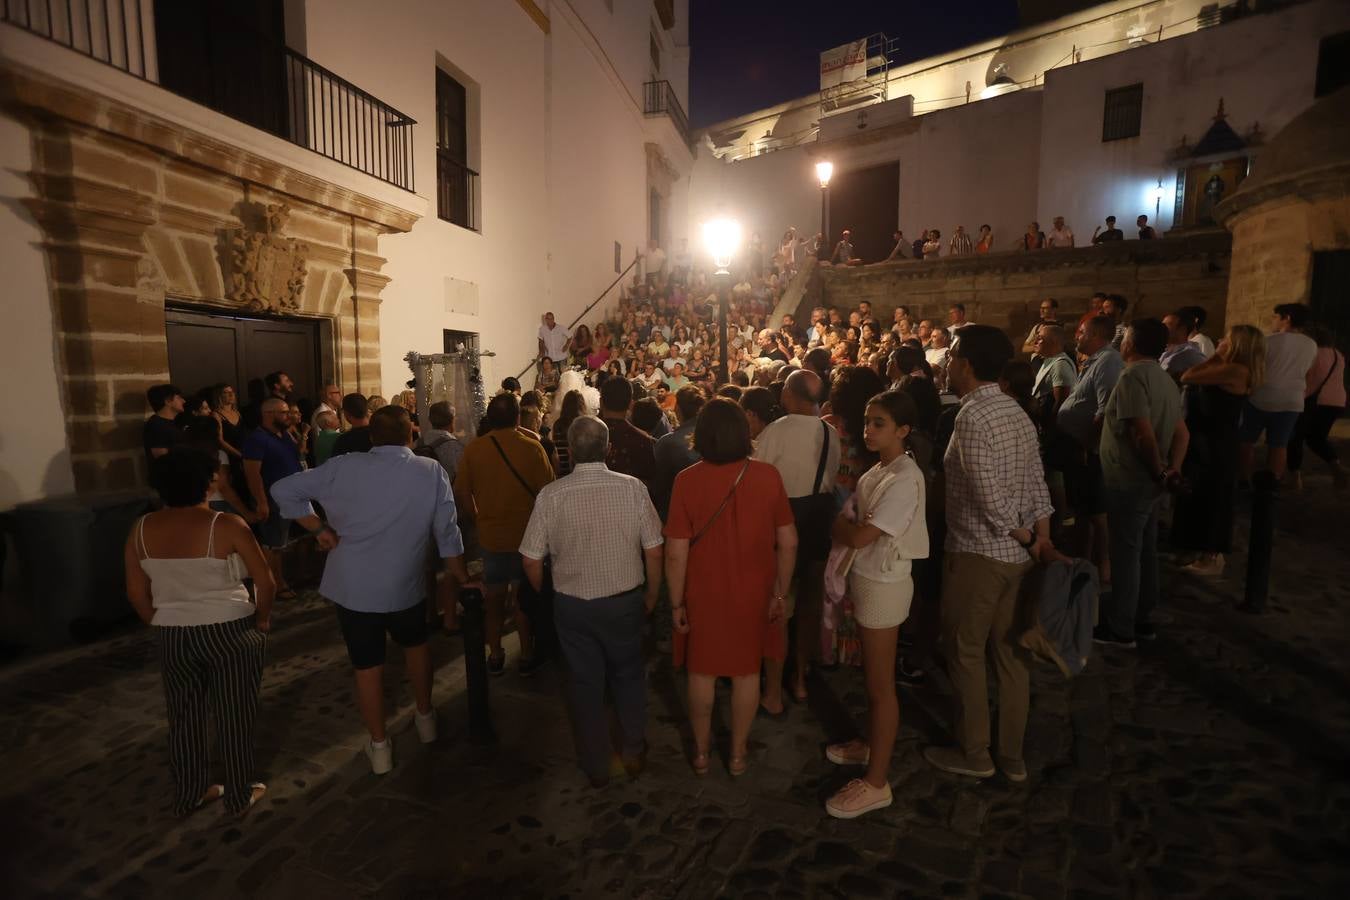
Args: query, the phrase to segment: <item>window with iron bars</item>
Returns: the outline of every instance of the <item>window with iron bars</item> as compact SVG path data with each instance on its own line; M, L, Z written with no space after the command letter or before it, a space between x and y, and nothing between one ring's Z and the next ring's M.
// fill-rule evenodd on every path
M1102 142L1138 137L1141 128L1143 87L1141 83L1124 87L1107 90L1105 94L1102 133Z
M475 213L475 195L478 173L468 167L468 97L465 87L439 68L436 74L437 189L437 210L439 218L465 228L476 230Z

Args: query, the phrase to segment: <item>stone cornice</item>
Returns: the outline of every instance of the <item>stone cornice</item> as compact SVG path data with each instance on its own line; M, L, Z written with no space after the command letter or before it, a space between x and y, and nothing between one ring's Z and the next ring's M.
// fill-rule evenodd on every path
M160 153L300 200L374 223L385 232L407 232L422 215L363 194L204 133L170 121L110 97L98 95L11 60L0 60L0 106L28 120L63 120L140 144Z
M953 257L941 257L935 260L905 260L854 267L822 266L818 269L827 283L851 279L868 280L875 278L911 278L922 279L972 274L1037 271L1046 269L1156 263L1229 256L1231 252L1231 236L1226 232L1210 232L1202 234L1149 241L1124 241L1101 245L1027 252L1011 251Z
M1272 201L1285 200L1299 200L1312 201L1350 195L1350 165L1340 164L1301 172L1285 178L1265 183L1249 190L1242 188L1216 207L1215 214L1226 227L1231 227L1235 220L1247 211Z

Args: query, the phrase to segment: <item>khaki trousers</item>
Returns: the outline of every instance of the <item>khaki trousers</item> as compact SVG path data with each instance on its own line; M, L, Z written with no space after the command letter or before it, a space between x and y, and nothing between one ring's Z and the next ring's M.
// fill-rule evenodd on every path
M990 723L986 668L986 647L992 657L999 691L998 753L1005 759L1021 760L1029 706L1029 652L1018 644L1013 629L1018 594L1023 579L1034 563L1011 564L968 552L948 553L944 559L941 610L941 636L949 674L955 690L954 728L956 741L969 758L981 759L988 756L990 745Z

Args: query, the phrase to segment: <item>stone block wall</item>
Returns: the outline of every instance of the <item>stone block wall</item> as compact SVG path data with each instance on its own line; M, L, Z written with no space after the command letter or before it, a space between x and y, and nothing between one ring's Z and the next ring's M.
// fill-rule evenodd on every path
M1313 252L1350 248L1350 193L1318 191L1323 196L1303 196L1292 190L1278 198L1255 206L1226 223L1232 228L1234 245L1240 251L1235 255L1227 300L1228 315L1236 321L1247 321L1263 326L1268 323L1275 305L1282 303L1308 303L1310 298ZM1322 176L1323 187L1329 179Z
M379 234L410 229L416 216L233 146L218 137L191 132L105 98L78 92L32 71L0 66L0 103L29 125L33 148L33 197L25 202L43 231L68 441L77 491L122 488L144 483L141 425L148 414L144 394L149 386L169 380L164 304L173 301L231 311L327 318L333 322L335 379L353 390L380 384L379 294L387 282L377 250ZM260 300L243 301L231 287L233 237L262 229L267 209L284 206L290 211L276 236L302 247L307 269L302 289L288 294L284 286Z
M1161 316L1183 305L1199 305L1208 311L1207 334L1222 334L1228 290L1231 246L1227 232L1213 231L1186 237L1175 236L1151 242L1125 241L1114 244L1033 252L1007 252L926 260L910 260L859 267L820 267L823 304L848 308L869 300L878 318L889 323L895 306L907 305L915 318L935 318L945 323L951 303L964 303L969 320L1006 329L1018 345L1037 318L1040 300L1050 297L1059 301L1062 319L1075 320L1087 310L1091 295L1097 290L1124 295L1129 302L1129 316ZM804 302L799 316L809 316L810 306Z

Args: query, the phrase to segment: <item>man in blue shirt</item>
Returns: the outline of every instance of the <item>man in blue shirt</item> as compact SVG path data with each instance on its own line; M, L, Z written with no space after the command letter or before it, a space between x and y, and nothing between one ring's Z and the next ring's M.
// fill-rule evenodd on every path
M254 526L259 542L266 552L276 585L276 597L283 600L294 599L296 595L286 582L282 569L282 553L288 542L291 521L283 516L278 506L270 500L271 488L280 480L301 470L298 447L286 432L289 407L284 399L270 397L261 403L259 410L259 427L250 433L241 447L246 481L259 521Z
M1077 335L1078 354L1085 359L1082 375L1059 409L1056 419L1057 430L1048 458L1052 466L1063 473L1068 502L1075 512L1078 552L1098 565L1102 583L1110 583L1110 567L1104 486L1101 465L1097 449L1108 400L1125 367L1124 361L1112 344L1116 328L1112 318L1101 314L1080 324Z
M471 586L463 560L463 545L449 479L437 461L417 456L411 451L412 425L407 409L386 405L370 417L371 452L337 456L318 468L287 477L273 486L273 495L286 515L317 535L320 546L330 552L319 591L334 604L355 674L358 708L371 736L366 751L376 775L392 769L392 748L386 737L382 679L386 632L405 649L405 662L417 709L415 724L423 744L436 739L436 719L431 704L432 667L428 646L425 563L434 536L438 555L445 561L447 575L461 586ZM328 517L326 525L315 515L311 502L320 502Z

